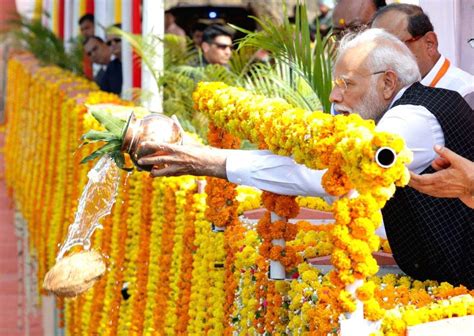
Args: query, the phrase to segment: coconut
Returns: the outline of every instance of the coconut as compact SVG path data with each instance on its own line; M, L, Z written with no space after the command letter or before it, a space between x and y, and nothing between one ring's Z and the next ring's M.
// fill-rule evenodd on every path
M62 259L58 262L49 270L44 279L43 288L47 291L62 297L73 297L82 293L91 288L98 279L105 273L106 267L105 263L101 255L95 251L84 251L73 254Z

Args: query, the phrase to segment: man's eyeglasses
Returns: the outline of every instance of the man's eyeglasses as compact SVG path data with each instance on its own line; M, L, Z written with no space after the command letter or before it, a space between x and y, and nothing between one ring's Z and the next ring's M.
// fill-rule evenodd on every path
M350 86L351 83L348 83L348 80L342 77L341 77L334 79L334 85L339 88L342 92L343 93L347 91ZM379 71L371 73L361 77L365 77L374 75L381 74L386 72L386 70L382 70L384 71Z
M87 52L87 54L90 58L94 52L95 53L98 49L98 46L96 45L92 48L91 49L91 50Z
M233 45L229 45L215 42L210 43L214 45L219 49L224 50L228 48L231 50L233 50Z
M119 44L117 43L121 43L121 39L119 38L114 38L109 40L105 43L109 46L110 46L114 43Z

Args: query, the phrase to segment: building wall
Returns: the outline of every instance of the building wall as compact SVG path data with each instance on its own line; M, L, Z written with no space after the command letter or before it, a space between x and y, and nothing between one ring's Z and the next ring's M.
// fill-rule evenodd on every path
M270 16L279 20L283 19L283 15L293 16L293 8L297 1L298 0L224 0L195 0L191 1L173 0L165 0L165 8L168 9L176 6L183 5L232 5L248 6L252 7L258 16ZM307 1L309 19L311 20L316 16L317 10L317 1ZM286 4L286 12L282 5L282 4Z

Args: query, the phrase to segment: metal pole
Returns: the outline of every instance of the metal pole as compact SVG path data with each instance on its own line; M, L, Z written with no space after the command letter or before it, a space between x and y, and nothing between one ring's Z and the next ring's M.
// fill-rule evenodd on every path
M164 0L143 0L143 25L142 32L143 36L150 34L158 35L161 39L164 35ZM158 112L163 112L162 103L162 95L149 69L142 67L142 89L146 92L151 92L152 96L151 100L148 102L147 106L151 111ZM155 68L160 74L163 70L163 47L162 43L156 43L156 51L159 56L156 61Z
M129 43L124 39L122 39L122 70L123 76L122 97L125 99L132 99L132 66L133 64L132 49ZM132 0L122 0L122 30L125 32L132 32Z

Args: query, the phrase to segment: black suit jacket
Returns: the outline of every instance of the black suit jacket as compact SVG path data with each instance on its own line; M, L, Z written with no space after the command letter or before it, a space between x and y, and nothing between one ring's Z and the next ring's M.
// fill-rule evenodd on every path
M122 73L122 65L120 59L114 59L108 64L104 74L96 77L96 82L99 86L102 91L110 92L119 95L121 94L122 84L123 80Z

